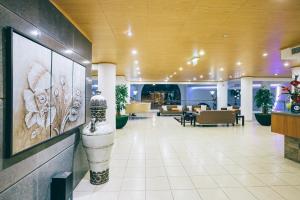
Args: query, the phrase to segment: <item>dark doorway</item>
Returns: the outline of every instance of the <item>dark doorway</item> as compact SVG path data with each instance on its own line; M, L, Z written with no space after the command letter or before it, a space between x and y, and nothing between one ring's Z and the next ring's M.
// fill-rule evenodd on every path
M178 85L164 84L147 84L145 85L144 85L142 90L141 99L144 102L151 102L151 109L157 109L162 105L180 105L181 103L181 93L179 88Z

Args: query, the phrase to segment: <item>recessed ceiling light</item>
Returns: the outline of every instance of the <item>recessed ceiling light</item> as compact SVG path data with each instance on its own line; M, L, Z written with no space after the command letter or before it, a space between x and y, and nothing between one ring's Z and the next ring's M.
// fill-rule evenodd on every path
M221 81L223 81L223 78L218 79Z
M67 49L63 51L65 52L63 53L68 54L72 54L74 52L70 49Z
M152 85L154 86L157 85L153 83Z
M275 72L274 76L278 76L277 72L276 74Z
M179 71L183 71L183 68L181 67L180 66Z
M284 66L287 67L290 65L289 62L284 62Z
M38 30L33 30L29 33L31 33L31 35L36 36L40 35L40 31Z
M264 57L267 57L268 55L269 54L265 52L261 55Z
M91 61L85 60L81 63L86 64L90 64L90 62Z
M233 78L232 75L229 75L229 78L232 79Z
M204 56L205 55L205 51L204 50L200 50L199 53L200 56Z
M174 72L173 75L176 75L177 73L178 72Z
M241 66L242 64L239 60L236 64L236 65Z
M134 48L131 52L132 55L137 55L138 53L139 52L135 49Z
M136 70L140 70L140 67L136 67Z
M223 37L226 38L230 36L228 34L224 34Z
M198 76L202 79L203 79L203 75Z
M245 73L242 73L242 76L245 76Z
M187 64L190 65L191 65L191 61L187 61Z
M134 60L134 64L137 64L135 65L139 64L139 61L138 60Z
M220 71L224 71L224 68L220 68Z
M196 81L198 79L195 77L193 77L193 80Z
M139 71L136 73L139 75L142 73Z
M174 76L172 75L168 76L171 78Z

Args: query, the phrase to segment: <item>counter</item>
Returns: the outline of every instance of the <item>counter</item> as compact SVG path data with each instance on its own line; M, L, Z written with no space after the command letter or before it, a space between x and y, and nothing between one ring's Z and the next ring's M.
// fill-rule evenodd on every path
M271 131L277 133L281 134L285 136L284 149L284 153L285 157L291 160L298 162L300 162L300 115L287 112L273 112L272 115Z

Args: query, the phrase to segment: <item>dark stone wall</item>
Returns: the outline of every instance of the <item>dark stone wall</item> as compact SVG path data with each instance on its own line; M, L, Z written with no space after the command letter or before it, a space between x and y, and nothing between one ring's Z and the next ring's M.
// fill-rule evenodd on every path
M6 99L4 87L6 78L3 73L6 66L5 63L5 45L4 28L10 26L28 35L34 30L38 30L42 33L34 38L54 50L63 54L63 50L70 48L76 53L69 55L64 55L79 63L85 60L91 60L91 44L62 14L47 0L0 0L0 28L1 32L0 37L0 200L29 200L34 199L39 200L50 199L50 187L51 177L60 172L67 171L72 171L74 176L74 187L78 184L88 169L87 160L81 142L79 129L67 134L55 138L26 152L12 158L4 158L5 146L4 137L7 133L4 126L3 119L6 109L4 105ZM91 94L91 81L87 78L86 84L87 90L86 100L89 101ZM91 65L86 65L87 69L87 76L90 76ZM89 120L89 112L86 119Z

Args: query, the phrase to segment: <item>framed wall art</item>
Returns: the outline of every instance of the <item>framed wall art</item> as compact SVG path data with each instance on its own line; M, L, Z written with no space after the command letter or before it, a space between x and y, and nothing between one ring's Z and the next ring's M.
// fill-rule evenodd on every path
M9 142L8 155L13 156L44 142L52 138L63 134L85 123L85 81L86 71L85 67L65 57L25 35L12 28L7 28L7 61L6 74L7 78L6 85L7 105L7 110L5 118L7 141Z

